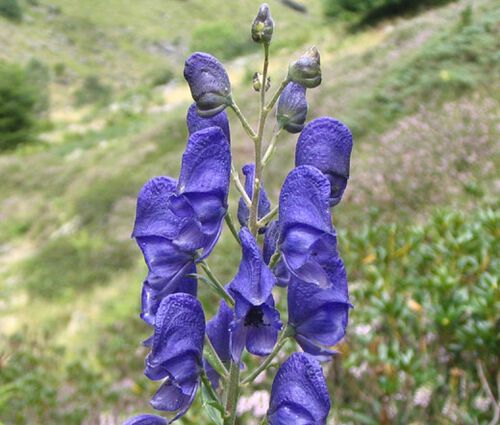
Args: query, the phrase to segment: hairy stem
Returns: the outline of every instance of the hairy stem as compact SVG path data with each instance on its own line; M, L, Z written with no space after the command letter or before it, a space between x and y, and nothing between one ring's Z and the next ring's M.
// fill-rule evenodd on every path
M265 109L268 114L273 108L279 97L289 82L289 79L284 79L277 90L274 94L267 106L265 106Z
M262 160L263 167L265 167L274 153L276 149L276 145L277 139L280 133L281 133L282 127L278 127L278 129L274 132L271 140Z
M239 238L237 229L235 225L231 215L228 210L228 212L226 214L225 219L226 223L228 226L232 234L237 242L241 245L241 242Z
M231 164L231 173L235 186L240 194L246 205L250 208L252 203L252 201L246 192L244 187L240 180L239 175L233 164Z
M259 125L257 135L255 139L255 173L253 189L252 204L250 209L249 224L249 228L253 235L257 236L258 227L257 223L258 219L258 209L260 194L260 190L262 179L262 142L267 113L265 106L265 97L266 93L265 88L265 83L267 79L269 60L269 44L264 42L264 62L263 67L262 80L264 83L260 91Z
M224 419L224 425L234 425L236 418L236 411L237 403L239 395L239 379L240 367L238 363L231 361L230 369L229 374L229 378L226 387L225 403L225 407L226 415Z
M207 263L204 260L199 263L203 269L211 283L212 283L214 288L217 292L226 302L230 307L234 307L235 302L231 296L225 289L222 283L218 280L209 267Z
M223 379L227 379L229 373L227 369L218 355L209 338L206 334L205 337L205 346L204 355L207 360L210 364L219 374Z
M230 103L231 101L230 106L233 110L237 116L246 132L252 140L255 140L257 136L255 132L252 128L243 114L237 104L231 96Z
M201 375L201 379L205 387L209 393L211 398L215 400L219 401L219 398L217 394L213 388L207 375L206 374L205 370L202 370ZM224 407L218 401L217 403L217 407L221 412L222 414L224 411Z
M266 225L275 217L279 210L279 206L276 206L272 208L270 212L263 217L258 222L258 227L263 227Z

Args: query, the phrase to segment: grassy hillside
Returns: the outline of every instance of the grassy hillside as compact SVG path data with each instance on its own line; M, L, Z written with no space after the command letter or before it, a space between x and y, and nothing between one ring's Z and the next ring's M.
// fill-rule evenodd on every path
M320 2L308 2L309 14L301 15L277 2L270 2L278 27L271 67L273 84L281 79L290 57L298 56L313 40L321 50L324 81L320 88L309 91L310 118L330 114L348 123L355 134L352 177L343 203L334 212L334 221L341 233L340 247L345 258L357 307L352 313L352 329L329 376L336 400L334 417L344 423L487 423L492 411L476 400L487 397L472 359L479 358L489 377L495 376L495 311L498 307L498 198L499 82L499 6L493 0L477 0L471 10L463 0L409 19L397 19L351 35L340 24L322 18ZM51 68L52 128L43 135L43 141L0 157L0 424L93 424L120 423L129 413L144 410L153 388L141 374L145 350L138 343L149 333L138 317L140 283L146 269L130 235L137 191L153 175L177 175L186 138L184 116L191 99L181 76L183 58L189 53L192 33L207 23L234 26L243 55L227 62L236 98L255 124L257 100L248 80L260 64L258 55L245 45L246 28L260 2L244 1L233 7L217 1L89 1L39 0L21 3L25 15L21 24L0 20L0 59L22 64L34 56ZM278 198L280 184L292 165L295 137L282 136L278 148L279 159L267 168L266 187L273 201ZM209 262L223 281L231 279L239 257L227 228ZM74 94L91 74L113 89L109 103L75 106ZM232 115L233 152L238 167L248 160L252 148ZM436 396L428 406L415 405L414 400L423 387ZM173 80L154 88L152 82L164 69L172 70ZM205 423L196 410L181 423ZM212 295L202 287L200 296L207 306L213 305ZM472 335L482 335L477 344L466 343Z

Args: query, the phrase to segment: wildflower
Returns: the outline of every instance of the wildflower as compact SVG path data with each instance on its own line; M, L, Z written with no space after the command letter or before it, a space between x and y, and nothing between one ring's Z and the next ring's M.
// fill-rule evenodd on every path
M135 225L132 235L136 240L143 253L149 270L143 289L143 307L142 316L149 325L154 323L154 312L162 298L170 294L181 290L194 295L193 281L187 280L180 282L186 274L194 271L194 264L210 254L221 232L222 222L227 210L227 197L229 189L230 161L229 144L220 128L212 127L196 132L190 136L183 158L179 182L169 177L156 177L147 182L139 193L138 199Z
M245 191L248 195L252 200L254 187L253 188L255 173L255 164L246 164L242 169L243 173L245 176ZM262 183L261 185L259 194L258 217L261 218L269 212L271 208L271 205ZM249 217L249 208L241 197L239 201L237 215L239 223L243 226L247 226Z
M184 70L184 76L190 87L192 97L196 103L198 115L205 117L210 117L224 110L227 106L231 104L231 85L226 71L221 63L214 57L206 53L198 52L193 54L186 60Z
M305 95L307 90L301 85L290 81L279 98L277 109L277 120L280 127L291 133L297 133L303 130L307 114L308 106Z
M167 420L161 417L156 415L146 414L142 414L131 418L126 421L123 425L166 425L168 424Z
M202 366L202 357L205 328L205 320L201 304L196 298L188 294L171 294L162 301L157 313L152 341L152 348L145 361L145 375L152 380L165 380L151 400L151 404L155 409L176 412L174 420L182 416L193 402L199 383Z
M321 367L318 361L304 353L293 353L279 369L272 385L270 405L267 415L269 425L325 425L330 408L330 401L326 384Z
M229 285L229 291L235 299L235 318L231 324L231 338L230 342L232 359L239 362L244 346L250 353L260 356L264 356L270 354L276 342L278 333L282 326L279 316L279 312L275 309L272 292L276 279L269 268L264 262L259 248L254 237L245 226L239 233L242 246L242 258L237 275Z
M314 166L324 173L331 185L330 206L334 206L339 203L346 187L349 176L350 162L350 157L352 149L352 136L350 130L341 122L329 117L322 117L309 122L302 131L297 142L295 160L296 166L305 165L310 165Z
M314 88L320 85L322 80L320 64L320 54L316 47L313 46L303 55L296 61L290 64L289 66L287 79L301 85L306 88Z
M289 173L282 187L279 208L280 237L278 242L281 258L288 272L304 282L313 283L325 289L335 284L335 275L340 269L338 263L340 259L337 249L336 235L332 225L328 201L330 193L330 185L326 177L315 167L304 165L296 168Z
M269 6L264 3L259 8L258 14L254 20L252 25L251 34L253 41L260 43L265 43L269 44L271 41L274 28L274 22L271 16Z
M234 318L234 312L227 306L226 302L222 299L217 313L211 320L207 322L206 329L207 335L221 361L226 364L231 361L230 348L230 333L229 331L230 325ZM217 388L219 383L219 374L212 368L208 362L205 362L205 368L208 376L214 388Z
M288 302L289 326L294 329L294 337L305 352L326 359L334 353L329 347L335 345L345 336L348 319L348 311L351 306L348 301L347 292L347 279L345 270L341 260L337 259L336 265L337 269L333 274L333 284L331 288L324 289L304 282L294 277L291 278L288 288Z
M212 116L208 117L204 117L200 116L197 112L196 103L193 103L188 109L186 120L188 129L190 135L200 130L210 127L219 127L223 132L229 143L230 141L230 128L229 123L226 112L222 111Z

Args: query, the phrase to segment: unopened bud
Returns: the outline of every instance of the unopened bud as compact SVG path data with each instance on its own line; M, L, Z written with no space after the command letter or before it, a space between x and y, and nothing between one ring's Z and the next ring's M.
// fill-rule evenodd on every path
M307 114L308 108L305 93L306 95L306 89L301 85L290 81L286 87L280 97L278 102L277 113L277 119L280 127L291 133L298 133L303 129Z
M288 79L301 85L307 88L314 88L320 85L322 81L320 63L320 54L316 47L313 46L303 55L296 61L289 65L288 74Z
M271 41L274 28L274 22L271 16L269 6L265 3L260 6L260 7L257 15L253 22L251 32L252 38L255 42L260 43L270 43Z
M260 92L261 89L263 84L263 77L261 73L257 72L256 72L253 77L252 84L255 91ZM267 76L265 88L266 93L268 91L270 87L271 81L269 76Z

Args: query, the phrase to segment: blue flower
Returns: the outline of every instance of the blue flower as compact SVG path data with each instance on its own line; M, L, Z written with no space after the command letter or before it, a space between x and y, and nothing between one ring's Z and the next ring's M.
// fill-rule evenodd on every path
M307 114L308 106L306 99L306 88L297 83L290 82L283 91L283 92L280 96L277 108L277 120L280 126L290 133L297 133L303 130Z
M184 76L189 85L193 99L196 103L199 115L209 117L219 113L231 104L231 85L226 71L221 63L214 57L206 53L198 52L191 55L185 62Z
M210 117L203 117L197 114L196 102L189 107L187 114L186 120L188 129L190 135L200 130L210 127L217 127L221 128L228 142L230 142L230 128L229 123L226 112L222 111Z
M237 275L229 285L229 291L235 299L235 318L231 324L231 337L230 344L231 354L234 361L240 361L242 352L245 346L250 353L260 356L264 356L270 354L276 342L278 333L282 326L279 316L279 312L275 309L272 293L276 280L270 269L264 262L260 251L255 239L248 229L244 227L239 234L242 246L242 258Z
M160 416L148 414L142 414L131 418L126 421L123 425L168 425L168 421Z
M339 203L346 187L349 176L350 166L350 158L353 144L352 135L348 127L339 121L329 117L322 117L309 122L302 131L297 142L295 158L296 166L305 165L310 165L314 166L324 173L331 185L331 190L329 202L332 207Z
M151 380L165 380L151 399L151 405L157 410L177 412L174 420L182 416L192 404L198 387L202 368L202 357L205 329L205 319L200 302L194 297L188 294L177 293L169 295L161 302L156 317L151 351L146 358L144 374Z
M348 312L352 305L348 301L346 272L342 262L339 258L331 268L331 280L333 284L331 288L324 289L292 277L288 287L288 304L289 326L294 329L294 337L304 351L321 359L327 359L336 352L329 349L340 341L345 335L348 319Z
M211 320L207 322L206 331L207 335L220 359L223 363L227 364L231 361L230 348L230 325L234 318L234 314L224 300L221 300L218 312ZM210 365L206 360L205 363L205 369L210 380L215 389L219 384L219 375Z
M272 257L276 251L278 239L279 239L279 224L277 220L273 220L267 226L264 238L263 249L263 258L265 263L269 264Z
M339 258L336 235L332 225L328 201L330 190L330 185L327 179L317 168L310 166L299 166L290 172L281 189L279 212L280 238L278 243L282 261L290 274L306 282L313 283L321 287L326 288L332 285L329 269Z
M255 164L246 164L242 169L243 173L245 176L245 191L251 200L253 196L253 184L255 176ZM259 193L258 218L261 218L270 212L271 206L270 202L265 191L262 181ZM248 226L249 213L249 209L242 198L239 199L238 210L237 214L238 220L241 226Z
M272 385L268 418L269 425L325 425L331 405L327 387L321 367L317 360L303 353L294 353L289 358L279 369Z
M195 272L194 264L209 255L218 239L222 228L222 221L226 213L230 173L230 157L229 144L220 128L212 127L194 133L190 136L183 158L179 182L169 177L156 177L147 182L140 192L138 198L135 226L132 235L136 240L144 255L149 271L143 288L143 319L150 324L154 323L154 313L161 299L171 293L180 291L195 294L194 282L183 277L188 273Z

